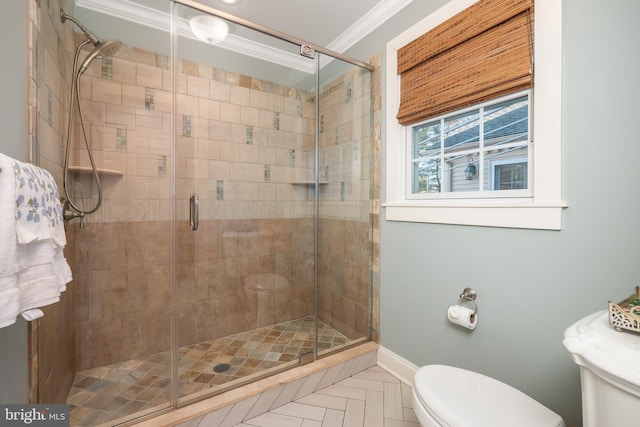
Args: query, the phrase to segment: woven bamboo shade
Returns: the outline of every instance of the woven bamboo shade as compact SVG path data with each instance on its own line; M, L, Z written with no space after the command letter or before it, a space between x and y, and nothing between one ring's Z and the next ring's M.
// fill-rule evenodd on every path
M397 118L402 125L408 125L439 115L531 87L532 81L533 0L482 0L398 50L398 72L401 76L401 103Z

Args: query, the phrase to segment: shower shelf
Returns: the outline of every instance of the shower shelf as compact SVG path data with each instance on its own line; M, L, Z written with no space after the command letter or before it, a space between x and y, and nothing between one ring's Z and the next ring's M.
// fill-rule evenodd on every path
M81 174L92 174L93 172L92 167L77 166L69 166L68 170L72 173ZM119 176L123 176L125 174L121 171L108 169L96 168L99 175Z
M315 185L315 181L294 181L296 182L291 182L292 185ZM328 184L328 181L319 181L318 184L320 185L324 185Z

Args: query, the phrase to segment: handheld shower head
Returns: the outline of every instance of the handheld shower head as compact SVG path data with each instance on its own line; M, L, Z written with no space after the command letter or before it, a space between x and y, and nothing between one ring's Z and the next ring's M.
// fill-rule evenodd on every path
M82 75L89 65L95 58L104 56L107 57L113 56L118 50L121 47L122 43L120 40L112 40L104 42L99 42L91 52L89 53L80 66L78 70L78 75Z

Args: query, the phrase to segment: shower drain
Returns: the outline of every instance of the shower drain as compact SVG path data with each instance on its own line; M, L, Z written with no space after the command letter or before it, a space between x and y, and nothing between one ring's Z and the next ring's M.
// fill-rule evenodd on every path
M221 373L226 371L230 369L230 365L226 363L222 363L215 366L214 365L213 371L217 373Z

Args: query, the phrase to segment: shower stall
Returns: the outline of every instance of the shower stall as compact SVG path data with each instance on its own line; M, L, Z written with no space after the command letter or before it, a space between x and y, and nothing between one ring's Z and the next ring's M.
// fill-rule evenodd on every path
M119 1L84 2L78 7L64 0L40 1L34 22L37 93L37 136L32 148L40 165L49 168L82 214L68 215L66 255L75 277L59 304L47 307L44 318L31 327L32 357L31 397L34 402L70 404L71 425L116 425L179 407L326 356L376 337L375 268L379 179L375 179L379 153L374 144L374 67L189 0L166 1L157 9L132 1L124 14ZM107 54L85 45L90 33L118 46ZM77 77L78 106L73 98L74 52L80 45L84 69ZM70 133L68 161L63 159Z

